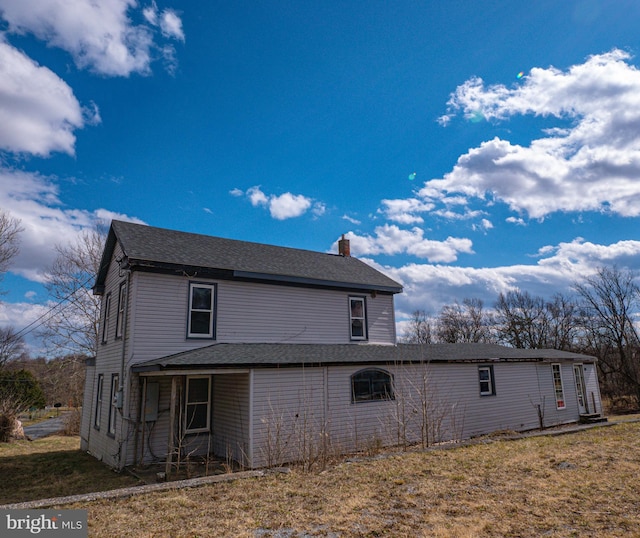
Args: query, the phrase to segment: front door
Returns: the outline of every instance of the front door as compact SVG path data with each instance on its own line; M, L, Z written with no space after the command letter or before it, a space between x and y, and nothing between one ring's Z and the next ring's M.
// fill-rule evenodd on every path
M588 407L588 403L586 395L586 389L583 368L583 364L577 364L573 366L574 372L575 381L577 397L579 413L582 414L586 414L589 412Z

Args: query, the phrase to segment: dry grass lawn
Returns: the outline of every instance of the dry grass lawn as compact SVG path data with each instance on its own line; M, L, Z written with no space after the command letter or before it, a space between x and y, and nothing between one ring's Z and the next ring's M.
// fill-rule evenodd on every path
M339 464L321 473L292 472L171 492L143 495L118 501L101 501L72 506L88 509L90 537L208 537L212 536L289 538L320 536L333 537L422 536L445 537L579 537L640 536L640 423L626 423L557 437L537 437L514 441L489 440L485 443L449 450L397 454L387 457Z
M89 455L81 451L79 437L50 436L33 441L17 441L0 444L0 504L15 503L51 497L56 497L131 486L140 483L127 473L118 474Z

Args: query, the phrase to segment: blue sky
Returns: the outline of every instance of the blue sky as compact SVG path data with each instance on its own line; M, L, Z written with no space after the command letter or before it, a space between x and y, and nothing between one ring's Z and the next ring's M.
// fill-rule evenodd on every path
M352 252L403 283L406 292L395 301L399 320L417 308L436 314L443 304L476 296L491 305L500 291L520 289L543 295L569 291L572 282L607 263L640 270L640 3L633 1L341 2L226 2L102 0L96 6L88 0L0 0L0 207L23 222L21 253L1 284L7 292L0 307L0 324L22 328L46 309L49 299L40 283L58 245L74 240L82 229L115 217L167 228L329 252L343 232L351 238Z

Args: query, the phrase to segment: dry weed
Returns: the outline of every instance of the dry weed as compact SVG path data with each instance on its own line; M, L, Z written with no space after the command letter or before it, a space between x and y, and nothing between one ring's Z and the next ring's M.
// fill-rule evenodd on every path
M640 423L626 423L612 427L592 429L581 433L556 437L540 437L511 441L499 440L452 450L402 454L352 463L343 463L319 474L297 472L269 475L262 478L217 484L190 490L140 496L120 501L88 503L90 536L263 537L358 536L513 537L624 536L640 535L640 485L637 477L640 470Z

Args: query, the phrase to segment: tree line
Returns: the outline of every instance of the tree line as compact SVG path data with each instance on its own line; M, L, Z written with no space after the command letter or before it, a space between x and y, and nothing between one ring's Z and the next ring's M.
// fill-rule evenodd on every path
M640 288L637 275L632 271L615 267L600 267L594 274L574 283L571 294L556 294L550 299L517 290L500 293L493 304L487 308L481 299L468 298L444 306L436 316L430 316L423 310L414 311L401 340L408 343L495 343L517 348L543 349L547 348L588 354L598 359L599 378L602 394L614 403L627 402L636 409L640 406L640 341L638 327L640 320Z
M598 358L599 378L603 395L614 401L629 399L635 407L640 407L640 346L637 329L640 318L640 291L637 275L631 271L614 267L601 267L593 274L575 283L568 294L557 293L549 299L518 290L501 293L488 308L479 298L468 298L445 305L437 315L429 315L423 310L415 311L401 340L408 342L427 343L443 342L448 343L496 343L519 348L549 348L585 353ZM107 229L99 223L94 229L84 231L75 243L55 246L57 256L44 275L45 285L54 306L28 331L35 330L47 351L47 356L34 359L30 357L24 342L25 331L6 326L0 328L0 370L29 371L41 384L48 404L71 401L80 406L85 358L95 356L99 340L100 299L92 293L91 286L99 270ZM21 222L0 208L0 282L19 250Z
M8 439L15 427L17 415L27 410L56 404L78 408L82 405L85 363L86 359L95 355L98 341L99 298L92 294L91 287L99 266L106 233L102 225L92 230L83 232L77 242L71 245L55 245L56 257L44 275L44 282L50 298L49 311L30 327L20 330L11 325L0 327L0 441ZM20 220L0 208L0 283L18 253L20 245L20 235L23 231ZM23 337L32 330L46 350L46 356L32 358Z

